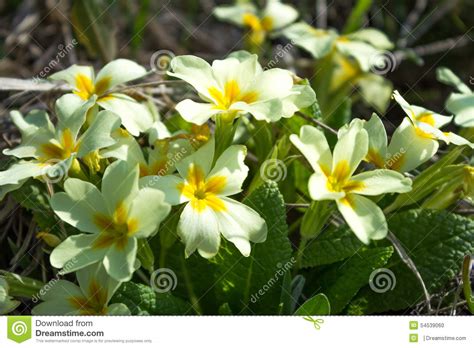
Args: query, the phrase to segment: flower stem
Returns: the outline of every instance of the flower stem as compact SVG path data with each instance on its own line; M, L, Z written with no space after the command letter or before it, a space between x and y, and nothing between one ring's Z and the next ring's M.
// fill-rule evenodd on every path
M236 113L231 111L229 112L220 114L216 118L216 124L215 135L216 147L215 152L214 161L231 145L235 134L238 123L234 121Z
M188 293L191 304L193 308L196 312L196 314L201 315L203 314L203 312L199 302L199 300L194 291L194 289L185 263L185 259L181 257L181 263L183 275Z

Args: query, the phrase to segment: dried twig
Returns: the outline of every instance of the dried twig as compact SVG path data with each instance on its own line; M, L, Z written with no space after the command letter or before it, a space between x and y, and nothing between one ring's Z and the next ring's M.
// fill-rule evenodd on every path
M423 279L415 264L405 250L398 239L393 233L389 231L387 237L388 240L390 240L401 259L412 271L418 280L422 288L425 297L425 301L429 312L430 314L432 311L430 300L431 298Z

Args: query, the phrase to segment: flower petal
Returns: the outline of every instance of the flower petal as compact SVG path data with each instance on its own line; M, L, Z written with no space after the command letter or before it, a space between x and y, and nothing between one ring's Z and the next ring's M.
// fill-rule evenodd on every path
M23 161L14 164L5 171L0 171L0 186L14 184L12 185L17 185L24 181L25 179L42 175L44 175L50 166L45 166L44 164L36 162L23 162Z
M242 112L246 112L252 115L256 119L260 121L275 122L279 120L283 115L283 105L282 100L278 99L273 99L259 102L255 102L251 104L247 104L246 102L237 102L232 104L229 109Z
M250 54L246 57L244 59L242 54L240 57L230 56L222 60L214 60L212 63L212 67L214 78L217 82L217 86L220 90L224 90L226 85L230 81L235 81L237 86L241 93L250 92L255 90L255 84L257 77L261 77L262 69L258 62L258 56L255 54ZM212 98L217 103L217 101Z
M105 98L99 99L97 103L103 108L117 114L120 118L124 127L134 136L138 136L141 132L145 132L150 128L153 123L153 119L148 109L134 99L124 94L115 93L109 95Z
M446 108L455 115L454 123L462 127L474 127L474 93L466 94L452 93L448 99L446 103Z
M326 138L323 132L312 126L305 125L301 127L299 136L295 134L290 135L290 140L298 149L308 161L315 172L322 172L331 173L333 158Z
M267 1L267 5L263 12L264 18L268 18L271 22L270 30L276 30L284 27L290 24L295 21L298 17L298 13L292 6L281 3L278 1L271 0Z
M365 158L368 152L368 135L366 131L363 127L364 123L362 120L356 119L352 121L350 126L347 130L338 140L333 153L333 162L332 169L336 168L339 163L346 163L349 168L348 176L352 175L359 165L361 161Z
M169 213L171 208L169 204L165 202L165 194L158 190L150 188L142 188L135 197L132 203L129 215L129 219L133 220L137 222L137 232L133 234L137 238L144 238L150 236L158 230L159 225Z
M85 66L73 65L66 69L53 74L47 78L51 80L61 81L65 81L72 87L77 90L81 90L82 86L80 82L79 76L83 76L88 79L92 83L94 80L94 69L90 66Z
M316 95L314 91L310 85L294 85L291 90L291 94L287 97L283 99L283 117L288 118L294 115L297 111L310 106L314 104L316 100Z
M314 58L320 59L330 53L337 37L337 34L333 31L317 29L304 22L300 22L291 25L282 31L282 34L295 44L312 54Z
M75 94L65 94L56 101L55 109L58 120L57 129L64 130L68 129L71 133L74 140L75 139L86 119L87 114L91 108L95 105L96 97L92 97L87 101L85 101Z
M138 187L139 169L136 165L132 167L126 162L118 160L107 167L104 173L101 190L110 214L113 214L118 207L122 205L128 209L132 201L138 192Z
M168 72L168 75L176 77L187 82L195 88L199 94L203 95L210 98L208 88L217 84L214 78L211 66L203 59L190 55L184 55L173 58L170 64L173 72Z
M229 196L241 192L242 188L242 185L248 174L249 169L244 162L247 151L245 146L239 145L232 145L223 152L222 155L218 158L214 167L209 174L206 180L209 181L214 178L223 179L225 183L222 189L217 194L221 196Z
M178 225L178 234L185 244L185 256L188 257L197 249L200 255L205 258L211 258L217 254L219 249L220 243L219 224L216 216L212 209L206 207L203 211L198 211L193 208L191 204L187 204L182 213Z
M341 198L345 196L345 192L340 192L332 191L328 189L328 182L327 178L325 174L321 172L315 172L310 178L308 182L308 186L309 192L311 199L316 200L336 200Z
M119 128L113 132L112 136L115 140L115 144L104 149L100 153L101 157L106 158L113 158L122 160L127 162L132 165L135 164L139 164L146 165L145 157L140 146L134 137L128 132L121 128Z
M109 89L110 89L119 84L120 84L143 77L146 73L146 69L138 64L130 60L124 59L117 59L112 61L107 64L101 69L97 75L95 83L97 89L98 84L104 92Z
M395 131L388 147L386 165L387 168L395 170L399 172L405 172L410 171L432 158L437 151L439 147L438 141L429 138L421 137L417 134L416 129L408 118L405 118L400 125Z
M215 141L212 137L208 142L198 149L197 151L181 160L176 166L177 169L182 178L186 179L188 176L188 172L193 166L197 166L202 171L202 175L206 178L210 171L213 162L215 146Z
M336 202L339 210L352 230L361 241L366 244L370 244L370 240L379 240L385 238L388 232L388 229L386 219L381 209L371 200L362 196L354 194L351 194L346 197Z
M456 134L451 132L446 132L448 133L444 133L445 137L446 137L446 141L448 144L452 143L452 144L461 146L463 145L467 145L473 148L474 144L465 138L460 136Z
M244 26L244 15L250 13L254 14L257 12L255 6L250 3L240 3L233 6L219 6L215 8L213 12L216 17L221 20L229 22L239 26Z
M275 68L272 69L266 70L262 73L255 76L252 80L248 81L251 85L253 90L255 90L258 94L258 100L262 101L272 99L279 98L283 98L295 93L291 90L293 86L293 79L291 73L287 70Z
M409 178L407 178L401 174L392 170L381 169L361 173L352 177L351 180L359 184L354 185L355 189L351 190L351 193L366 195L377 195L385 193L392 193L390 192L402 193L410 191L412 182Z
M371 119L364 124L364 129L367 131L369 139L369 147L368 154L366 160L372 163L378 167L383 167L385 163L386 154L387 150L387 134L384 126L381 120L377 114L373 113Z
M211 117L223 111L215 108L213 104L202 103L198 103L193 101L189 99L187 99L180 102L176 105L176 109L185 120L198 125L202 125L208 121Z
M120 245L120 247L116 244L115 244L109 248L104 258L103 264L107 272L110 276L118 281L126 282L130 280L135 270L135 265L137 249L137 239L133 237L129 237L127 241L124 246Z
M49 118L48 114L44 111L34 110L30 112L24 118L21 113L17 111L12 111L10 114L13 122L21 132L22 140L20 145L13 149L6 149L2 152L6 155L14 156L19 158L32 157L38 157L40 154L40 146L55 137L55 129Z
M104 248L91 248L98 236L95 234L77 234L69 237L56 247L52 252L50 256L50 262L53 267L63 269L59 272L62 274L70 273L97 262L103 259L107 250Z
M120 118L115 113L108 111L100 111L94 120L84 134L79 139L79 144L78 157L80 158L92 152L112 145L116 143L116 141L112 136L112 132L120 127Z
M99 190L92 184L78 179L71 178L66 180L64 186L65 192L60 192L53 195L50 202L51 206L55 212L62 220L84 232L94 233L98 233L102 230L94 223L94 215L107 213L105 202L103 197Z
M140 188L151 188L159 190L165 194L165 200L171 205L178 205L185 202L190 200L182 194L178 187L183 184L184 180L181 178L174 175L160 176L156 175L154 176L147 176L140 179Z
M241 203L228 198L222 198L227 209L223 211L215 212L219 225L219 230L227 240L233 243L246 258L250 255L251 247L249 242L260 243L265 242L267 235L267 226L265 221L256 211Z

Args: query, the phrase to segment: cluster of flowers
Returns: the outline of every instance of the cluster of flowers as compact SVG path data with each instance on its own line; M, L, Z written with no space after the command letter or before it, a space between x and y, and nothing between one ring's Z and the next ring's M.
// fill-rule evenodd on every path
M18 159L9 169L0 173L0 199L32 178L43 181L62 192L51 193L50 205L59 218L76 229L78 233L70 235L52 250L50 260L52 266L61 270L62 274L76 272L79 287L63 279L42 298L43 302L33 309L34 314L128 314L128 308L121 304L107 305L120 283L129 281L140 265L136 254L141 241L158 233L160 225L170 213L172 206L182 206L176 232L185 246L185 258L197 251L203 258L212 258L219 252L221 236L232 243L245 257L251 254L251 243L264 243L267 236L266 222L255 210L229 197L240 193L249 170L245 163L247 147L232 143L233 129L238 118L251 116L261 122L276 122L314 104L317 98L310 86L287 70L275 68L264 70L255 55L240 50L210 64L196 56L177 56L171 62L170 76L183 80L195 89L200 101L188 99L178 102L176 109L185 121L193 124L192 131L169 132L154 106L137 100L123 92L122 84L146 76L147 70L132 61L121 59L110 62L96 75L91 67L76 65L49 77L69 84L72 92L59 98L55 105L56 126L45 111L35 110L24 116L15 110L10 115L23 136L20 145L3 153ZM356 119L338 130L337 143L332 152L323 131L305 124L298 134L291 134L290 139L314 171L308 182L310 198L314 200L335 200L341 214L359 239L366 244L385 237L388 232L384 213L374 201L363 196L376 196L387 193L403 193L411 190L411 180L405 174L431 159L437 152L440 140L448 144L473 146L469 141L453 133L439 130L453 119L409 103L396 91L393 97L407 115L395 131L389 144L383 123L375 113L370 120ZM368 51L388 46L383 34L367 29L342 37L331 31L316 30L303 22L284 28L285 35L319 58L336 48L356 59L363 70L368 68ZM269 1L266 9L262 12L249 5L216 9L216 14L252 28L256 42L272 31L286 27L298 17L295 10L276 1ZM451 109L457 113L461 98L472 97L472 92L445 72L447 82L455 86L462 93L451 96ZM66 179L52 185L49 176L62 171ZM211 119L218 125L213 136L207 126ZM136 139L142 135L146 136L145 146ZM462 114L457 117L464 123L467 116Z

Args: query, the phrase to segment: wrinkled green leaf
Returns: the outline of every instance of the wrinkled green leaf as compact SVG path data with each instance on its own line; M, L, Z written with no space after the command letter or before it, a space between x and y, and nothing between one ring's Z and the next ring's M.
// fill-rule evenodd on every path
M180 298L175 296L170 293L159 293L154 291L151 287L141 284L130 282L122 284L113 297L110 303L123 303L128 307L133 315L184 315L186 314L191 315L195 313L190 304Z
M441 290L445 284L459 273L463 260L464 255L474 253L474 220L444 211L412 210L403 213L397 214L388 220L390 228L400 241L414 262L431 294ZM393 290L382 293L376 293L367 287L361 290L357 297L348 308L350 314L377 313L393 310L400 310L411 307L424 300L421 286L412 272L397 255L387 266L394 274L396 279L396 285Z
M287 235L288 229L286 222L286 213L283 199L275 183L270 182L255 190L244 202L258 212L266 220L268 228L267 240L263 243L253 244L251 255L247 258L243 257L236 248L228 243L222 248L216 258L218 272L217 277L218 281L217 290L219 298L228 302L234 314L240 313L248 308L249 313L274 314L278 312L279 300L274 300L280 297L284 274L289 271L294 262L291 261L291 245Z

